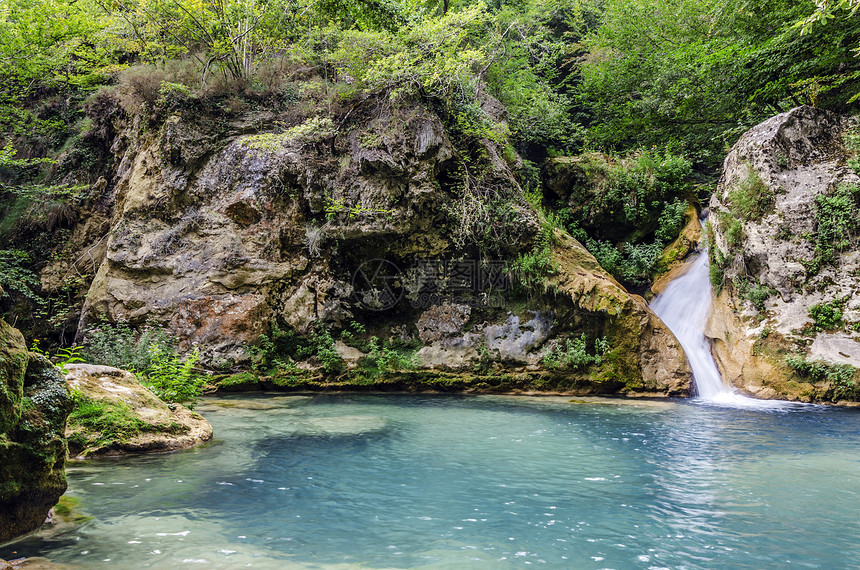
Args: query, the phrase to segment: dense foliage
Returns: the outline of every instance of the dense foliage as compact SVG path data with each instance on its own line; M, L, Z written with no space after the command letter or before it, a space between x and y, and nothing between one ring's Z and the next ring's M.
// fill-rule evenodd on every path
M116 367L136 373L144 385L165 402L184 402L192 404L202 392L205 378L194 371L199 355L196 349L183 358L177 353L175 339L165 330L156 326L146 326L135 329L122 322L114 324L103 323L87 331L79 355L86 362Z
M181 108L210 110L213 116L275 106L294 109L298 123L284 124L278 133L264 132L250 144L268 144L273 136L296 136L315 143L335 137L349 114L370 98L385 105L420 102L440 115L458 155L445 187L456 195L447 205L457 248L507 257L525 284L536 285L555 270L549 247L555 226L571 231L623 284L641 288L650 281L662 250L678 235L694 177L713 176L725 150L743 131L766 117L802 103L843 111L857 111L860 88L860 15L853 0L427 0L266 0L0 0L0 282L30 316L48 317L53 327L73 328L89 273L66 274L62 299L43 299L36 282L41 263L60 253L79 209L99 198L98 176L111 168L110 145L114 118L139 114L152 123ZM493 141L526 190L546 194L540 168L547 158L579 154L591 162L597 194L586 203L544 203L545 212L536 212L540 231L523 251L524 229L532 226L523 193L491 179L485 141ZM851 190L843 189L818 203L820 229L814 264L826 264L844 246L843 221L830 213L832 201L857 201ZM760 215L769 205L755 180L731 198L735 209ZM317 358L339 368L326 338L319 337ZM334 204L329 213L335 217L348 207ZM320 118L302 108L326 109Z
M744 129L764 117L802 103L842 109L855 104L860 71L855 51L860 45L860 28L851 3L780 0L553 0L477 1L375 0L364 2L257 0L158 0L119 2L96 0L4 0L0 16L0 130L6 140L25 135L34 157L56 151L69 137L85 129L82 101L96 89L145 64L169 70L172 62L185 61L185 71L163 81L194 93L234 90L272 80L288 62L319 66L326 80L343 84L345 97L380 89L394 98L417 95L440 102L463 121L463 129L481 129L482 118L475 106L475 93L485 87L506 105L510 132L520 151L537 159L549 152L577 149L584 143L609 149L632 149L655 144L691 155L697 164L713 166L723 150Z

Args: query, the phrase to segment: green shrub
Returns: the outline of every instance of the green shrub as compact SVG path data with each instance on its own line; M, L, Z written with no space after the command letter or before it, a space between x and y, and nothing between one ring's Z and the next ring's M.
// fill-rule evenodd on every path
M733 248L741 248L745 240L745 236L743 224L739 217L731 212L721 211L716 211L716 217L717 221L723 231L723 235L728 245Z
M853 380L856 370L853 366L846 364L837 364L819 360L811 361L806 359L801 355L791 355L786 358L786 364L800 376L812 382L822 382L826 381L831 383L831 399L844 399L857 400L860 396L860 386Z
M83 349L83 346L72 346L57 349L55 361L57 366L64 374L68 373L66 368L67 364L82 363L86 360L79 355ZM35 339L34 341L34 346L37 346Z
M775 291L766 285L762 285L756 281L744 278L736 278L733 282L739 296L748 300L753 304L757 311L761 312L765 310L765 302Z
M41 283L37 274L29 268L30 258L28 254L21 250L0 250L0 285L5 290L12 290L16 291L34 303L39 308L46 306L46 301L40 297L37 292L41 290Z
M319 321L307 335L301 335L291 328L283 328L273 321L270 326L270 334L262 334L256 343L248 349L252 357L252 369L256 371L273 371L277 369L290 370L295 366L293 360L303 360L314 358L319 362L327 373L341 372L344 368L344 362L334 346L335 341L330 331Z
M672 202L666 202L661 213L658 222L658 228L655 234L655 239L663 245L667 245L676 239L684 225L685 213L687 206L687 202L679 198L675 198Z
M808 314L813 320L816 331L831 330L835 330L841 328L844 323L842 319L843 316L842 309L847 299L837 299L829 303L825 303L813 305L808 308Z
M663 244L659 242L632 244L624 243L620 247L613 246L610 242L598 241L588 239L585 245L598 261L603 268L621 282L638 287L646 286L654 275L657 263L663 250Z
M87 331L81 349L67 355L90 363L111 366L131 371L139 376L142 383L161 399L168 402L190 402L200 395L205 379L192 371L200 355L196 349L183 360L176 352L174 339L165 329L149 324L136 331L123 321L115 324L103 323Z
M765 311L765 301L773 294L773 290L766 286L758 285L748 291L746 298L751 301L758 311Z
M535 203L531 206L536 209L541 220L540 230L534 241L532 249L527 252L519 254L509 266L510 272L516 277L519 284L527 290L537 291L542 287L547 277L557 274L560 268L552 253L552 245L555 240L554 232L557 219L553 216L547 214L540 205Z
M747 177L740 181L737 186L731 189L728 194L730 205L730 209L734 215L742 220L758 221L773 208L774 194L752 167L748 165L748 172Z
M171 350L157 344L151 344L150 349L150 365L144 373L142 383L146 386L161 399L167 402L193 402L202 392L204 377L194 372L194 367L199 358L199 353L196 349L182 360Z
M151 367L153 356L153 345L161 352L174 351L175 339L164 328L153 325L147 325L137 330L133 329L126 321L116 323L102 323L86 331L80 356L89 363L111 366L141 374Z
M589 238L585 243L586 247L595 257L600 265L609 273L614 276L620 276L623 262L623 258L620 251L610 242L606 241L596 241Z
M815 256L811 261L805 264L808 274L812 276L818 273L823 266L835 263L837 253L844 251L857 246L860 233L860 185L842 184L830 195L820 194L815 197L817 230L814 236Z
M594 339L594 354L589 354L587 350L587 335L583 332L580 337L567 338L564 345L558 344L542 358L542 362L548 368L558 370L581 370L592 364L601 364L604 356L609 350L609 342L605 337Z
M180 105L186 100L192 97L191 89L184 84L165 81L161 81L158 91L158 97L155 103L158 107L169 109Z
M376 337L372 337L369 341L369 351L366 357L361 362L362 368L374 375L380 375L405 370L411 370L416 368L419 363L414 351L405 351L396 349L383 343Z
M663 249L677 238L683 228L690 190L691 163L685 158L669 151L652 149L633 152L622 158L613 158L602 154L590 153L577 158L573 167L579 170L575 179L584 179L585 184L574 182L573 198L559 210L559 223L592 253L604 269L625 285L638 288L647 286L659 270L658 263Z

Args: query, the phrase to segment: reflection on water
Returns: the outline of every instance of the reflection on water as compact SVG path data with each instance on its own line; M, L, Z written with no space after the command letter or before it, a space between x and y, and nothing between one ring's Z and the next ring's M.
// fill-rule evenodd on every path
M573 404L562 398L337 395L311 398L244 396L213 401L199 408L215 427L217 439L211 445L175 454L71 464L70 491L94 519L65 535L28 539L0 549L0 558L12 551L88 567L306 567L437 568L543 566L560 568L741 567L853 567L860 558L860 531L856 526L860 468L860 416L850 410L809 407L800 412L735 410L668 402L623 402L602 399Z

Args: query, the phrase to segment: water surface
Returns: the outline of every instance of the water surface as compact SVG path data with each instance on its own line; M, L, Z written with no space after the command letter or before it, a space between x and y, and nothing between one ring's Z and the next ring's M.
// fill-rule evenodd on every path
M626 403L603 399L574 404L563 398L368 395L274 396L259 395L210 400L198 408L214 425L217 440L208 445L181 453L70 464L70 492L94 519L65 534L31 538L0 549L0 557L38 555L83 567L320 568L499 568L535 566L558 568L843 568L860 567L860 532L857 509L860 499L860 416L852 410L811 407L772 411L728 409L670 401Z

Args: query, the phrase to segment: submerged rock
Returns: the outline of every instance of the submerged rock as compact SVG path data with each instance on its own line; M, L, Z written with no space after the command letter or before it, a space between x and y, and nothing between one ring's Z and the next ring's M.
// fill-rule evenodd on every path
M79 457L172 451L187 448L209 440L213 434L211 425L200 415L179 404L166 404L140 383L132 373L112 367L86 364L68 364L66 381L78 401L76 411L72 416L66 431L71 455Z
M64 470L67 449L64 434L66 419L71 409L71 401L60 371L43 357L26 351L23 335L0 319L0 543L37 529L43 524L51 508L65 491L67 486Z
M387 422L384 418L377 416L356 415L352 416L314 417L303 418L296 421L295 426L299 435L320 435L333 437L357 435L384 430L387 426Z

